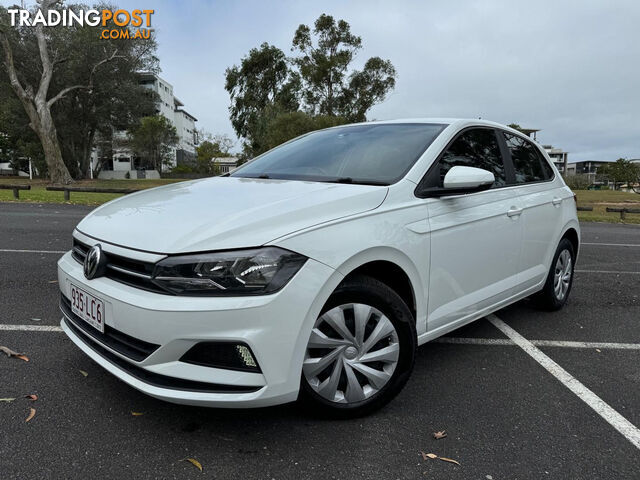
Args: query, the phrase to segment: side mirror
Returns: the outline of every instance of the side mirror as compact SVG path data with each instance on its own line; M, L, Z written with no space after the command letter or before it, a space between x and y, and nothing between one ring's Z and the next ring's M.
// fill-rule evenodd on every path
M485 189L491 187L496 180L493 173L483 169L473 167L461 166L453 166L445 176L443 184L445 190L469 190L462 193L468 193Z
M489 189L494 184L495 178L493 173L483 169L473 167L461 166L453 166L447 173L444 178L442 187L432 186L423 187L419 186L416 190L416 194L419 198L440 197L468 194L478 192ZM433 182L437 180L434 177Z

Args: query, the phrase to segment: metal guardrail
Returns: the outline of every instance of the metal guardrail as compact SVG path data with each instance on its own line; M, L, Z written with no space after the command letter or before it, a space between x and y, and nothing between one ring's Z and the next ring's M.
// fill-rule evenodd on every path
M0 189L8 189L13 190L13 196L15 199L19 199L19 191L22 190L29 190L31 189L31 185L6 184L0 184Z
M593 207L591 206L578 206L577 209L577 211L593 211Z
M71 192L94 193L104 193L125 194L134 193L140 191L140 189L111 188L83 187L60 186L47 186L46 189L48 191L64 191L64 200L70 200L70 196Z
M620 213L620 219L623 220L626 218L626 214L640 214L640 209L629 208L623 207L625 208L620 208L606 207L606 211L609 212L613 212Z

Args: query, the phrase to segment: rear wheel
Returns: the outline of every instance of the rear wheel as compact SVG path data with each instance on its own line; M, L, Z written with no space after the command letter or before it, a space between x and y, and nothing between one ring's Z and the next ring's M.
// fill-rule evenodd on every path
M557 310L563 307L567 300L571 290L573 278L575 259L575 254L573 246L569 240L564 237L559 244L553 259L543 290L534 297L536 304L541 308L548 310Z
M415 323L409 308L395 292L383 283L366 276L357 276L340 285L328 300L314 326L307 346L303 367L301 391L301 397L317 411L334 416L349 417L367 414L383 406L399 393L408 379L413 367L416 345Z

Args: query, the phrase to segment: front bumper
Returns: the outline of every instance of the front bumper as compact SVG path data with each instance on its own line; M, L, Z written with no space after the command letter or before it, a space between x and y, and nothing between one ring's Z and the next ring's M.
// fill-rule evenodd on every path
M164 295L135 288L104 277L88 280L84 276L82 267L68 252L58 261L58 278L62 296L69 299L71 283L105 301L105 326L129 338L155 347L138 362L85 328L61 302L63 317L61 326L70 339L92 359L124 382L151 396L176 403L223 407L259 407L294 401L297 397L305 348L314 322L333 288L337 271L310 258L284 289L272 295L251 297L184 297ZM203 341L240 341L250 347L261 369L261 373L207 367L178 361L195 344Z

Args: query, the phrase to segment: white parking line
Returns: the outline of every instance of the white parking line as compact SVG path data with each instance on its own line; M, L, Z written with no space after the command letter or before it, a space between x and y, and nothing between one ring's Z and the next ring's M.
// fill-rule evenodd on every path
M640 275L640 272L636 271L623 271L601 270L581 270L575 269L577 270L573 270L577 273L588 273L609 274L623 274Z
M551 340L528 340L534 345L540 347L578 348L581 349L601 349L640 350L640 344L626 343L596 342L567 341ZM450 337L441 337L432 341L436 343L473 345L494 346L517 346L514 342L508 339L476 338Z
M49 254L63 254L67 252L65 251L49 250L31 250L9 249L0 249L0 253L26 253Z
M529 340L533 345L541 347L575 348L584 349L640 350L640 344L626 343L597 342L564 341L554 340ZM473 345L486 346L516 346L515 342L509 339L479 338L457 337L441 337L432 341L432 343ZM0 324L0 331L23 331L46 332L63 332L60 326L33 325L10 324Z
M640 247L640 244L627 244L607 243L597 243L584 242L580 243L580 246L588 245L589 246L611 246L630 247Z
M537 346L576 348L623 349L640 350L640 344L617 343L540 340L529 341L495 315L491 314L486 318L510 339L495 339L442 337L433 341L439 343L510 346L516 345L522 349L557 379L632 443L636 448L640 449L640 430L545 354ZM0 331L63 332L60 326L0 324Z
M62 328L58 326L38 325L16 325L0 324L0 331L25 331L48 332L62 332Z
M487 318L491 323L535 360L558 380L590 407L633 444L636 448L640 449L640 430L560 366L524 337L492 313Z

